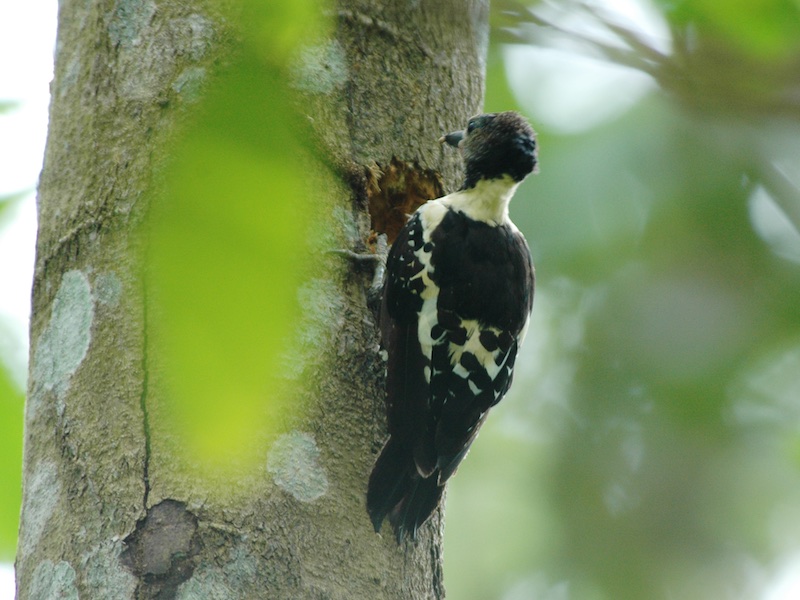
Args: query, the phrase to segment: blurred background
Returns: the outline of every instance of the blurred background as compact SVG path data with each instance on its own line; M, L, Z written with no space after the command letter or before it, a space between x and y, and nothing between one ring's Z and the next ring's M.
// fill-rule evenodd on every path
M497 0L492 5L492 39L488 61L486 110L522 110L540 134L540 174L524 183L512 204L512 217L529 239L538 271L533 320L510 394L495 411L447 493L445 581L449 596L461 600L800 599L800 4L795 0L614 0L517 3ZM28 305L35 236L34 189L43 151L55 26L56 0L0 4L0 413L0 598L13 597L11 573L17 524Z
M21 475L23 407L28 355L28 320L35 251L36 227L35 187L41 169L48 119L49 83L52 78L57 6L57 0L30 0L26 2L0 2L0 600L14 599L13 559L15 554L21 494Z

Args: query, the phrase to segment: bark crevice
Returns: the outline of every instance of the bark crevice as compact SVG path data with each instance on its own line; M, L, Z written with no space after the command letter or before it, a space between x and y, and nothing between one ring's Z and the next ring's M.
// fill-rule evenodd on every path
M151 443L150 418L147 403L148 399L149 377L148 348L148 329L149 325L148 321L147 294L146 285L143 283L143 290L142 319L143 323L142 340L142 389L140 399L140 406L142 418L144 441L143 476L144 493L143 502L143 508L146 512L149 507L149 497L151 489L150 475Z

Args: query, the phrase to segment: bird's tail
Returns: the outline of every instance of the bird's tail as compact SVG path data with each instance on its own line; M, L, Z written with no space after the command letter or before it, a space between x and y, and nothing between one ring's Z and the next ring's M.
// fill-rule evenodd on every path
M409 532L414 539L417 530L431 515L439 503L445 486L438 485L438 469L428 478L421 477L417 471L410 451L391 437L384 447L373 468L369 481L367 495L367 509L376 532L380 531L384 519L388 517L394 529L399 544Z

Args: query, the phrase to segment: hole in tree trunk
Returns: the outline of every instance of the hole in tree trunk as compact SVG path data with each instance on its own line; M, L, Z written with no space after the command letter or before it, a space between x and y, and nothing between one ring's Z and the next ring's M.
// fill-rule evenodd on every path
M387 234L387 240L391 245L411 213L428 200L440 197L444 194L441 178L436 171L423 169L418 165L392 158L391 162L386 166L375 164L366 170L366 187L371 224L371 229L378 234L383 233Z
M138 521L135 530L124 541L126 546L121 558L123 563L139 580L136 598L142 600L174 598L179 585L191 577L195 567L195 557L198 551L198 542L196 538L197 522L195 515L188 511L184 503L168 499L148 509L146 516Z

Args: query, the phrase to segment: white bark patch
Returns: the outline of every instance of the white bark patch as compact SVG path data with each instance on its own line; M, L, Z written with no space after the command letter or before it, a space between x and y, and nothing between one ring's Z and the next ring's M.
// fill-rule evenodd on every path
M258 562L249 549L243 545L237 545L232 548L226 561L222 567L213 564L203 563L194 571L192 578L181 584L177 591L176 600L235 600L253 597L253 590L258 586L259 572L259 566Z
M176 33L176 37L180 40L180 50L184 51L194 61L200 61L206 56L212 44L214 35L214 24L200 14L195 13L183 18L176 19L170 22L170 29ZM203 86L207 77L206 68L197 65L188 67L179 73L171 85L172 90L181 96L183 101L191 103L198 101L202 94Z
M313 437L309 434L297 432L292 432L280 436L273 445L268 455L267 467L277 485L301 502L311 502L323 496L327 491L329 485L326 473L319 461L320 457L320 452Z
M136 577L120 563L120 557L124 547L121 540L102 542L82 557L81 563L84 567L84 579L86 586L91 591L93 598L114 598L118 600L126 600L134 598L138 581Z
M68 63L63 75L57 83L58 87L56 91L59 97L63 98L74 87L78 80L80 75L81 64L78 56L74 56Z
M181 95L184 101L192 103L198 101L200 98L206 76L206 71L204 67L192 66L182 71L173 83L171 87L174 92Z
M78 600L79 596L76 584L76 573L72 566L66 561L60 561L56 564L49 560L45 560L38 564L33 573L27 597L33 600Z
M118 80L117 92L127 100L140 101L163 101L168 95L170 87L176 84L178 62L175 57L186 56L193 61L199 61L206 56L214 41L214 23L197 13L170 20L166 24L159 22L156 16L157 8L155 2L139 0L116 0L115 7L108 16L109 22L108 29L111 40L119 48L116 73ZM185 73L183 83L178 84L185 94L189 87L195 88L199 86L188 86L188 80L198 84L196 76L199 71Z
M109 37L113 45L125 48L142 44L141 34L149 25L156 11L156 4L152 2L142 2L138 0L118 0L109 18L108 29Z
M319 359L322 353L321 349L333 343L336 337L339 345L346 342L336 334L343 328L346 304L343 297L337 292L338 288L333 279L314 278L304 283L298 290L297 294L303 315L295 337L287 346L281 360L280 376L285 379L294 380L300 378L306 366Z
M98 302L111 308L115 308L118 306L122 291L122 283L118 276L112 272L107 273L102 273L97 276L95 280L94 291L95 296Z
M188 37L189 41L187 50L192 60L198 61L204 58L207 54L212 45L214 34L214 23L202 15L197 13L193 13L187 17L176 19L171 23L171 27L179 31L186 29L189 33Z
M335 90L343 87L349 79L347 63L345 50L338 41L333 40L326 43L309 47L303 50L293 71L293 82L295 87L304 92L323 94L329 94Z
M64 273L61 284L52 305L50 321L39 337L34 357L33 374L35 383L47 391L54 390L60 400L68 388L70 380L86 356L91 340L91 328L94 315L94 304L88 277L80 271L75 270Z
M60 494L61 484L58 478L57 468L55 464L49 461L42 461L35 468L30 476L30 480L24 493L20 534L20 553L27 553L36 548L49 520L54 513Z
M219 569L212 567L200 567L193 575L190 579L180 585L175 596L176 600L236 600L244 597L235 591L228 583L224 573Z

